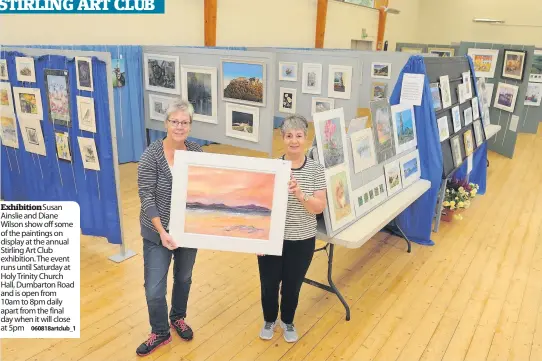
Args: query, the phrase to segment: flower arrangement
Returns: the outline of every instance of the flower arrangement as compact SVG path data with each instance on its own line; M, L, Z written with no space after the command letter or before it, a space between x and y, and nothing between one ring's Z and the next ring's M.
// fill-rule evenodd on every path
M460 212L470 207L472 199L476 197L479 187L477 184L469 183L464 180L460 180L452 179L448 184L443 203L443 220L451 221L451 217L460 220L462 219Z

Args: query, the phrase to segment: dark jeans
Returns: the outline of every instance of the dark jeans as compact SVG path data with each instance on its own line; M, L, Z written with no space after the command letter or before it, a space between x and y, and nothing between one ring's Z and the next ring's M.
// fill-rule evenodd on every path
M291 324L293 321L298 303L299 296L302 284L313 257L315 245L315 237L300 241L291 241L285 240L283 244L283 252L282 256L275 256L267 255L258 257L258 261L261 285L261 299L265 322L276 322L279 310L278 297L280 283L281 304L280 302L281 319L284 323Z
M169 333L168 312L166 299L167 285L167 277L172 256L174 257L173 276L174 280L172 293L171 310L169 314L169 320L175 320L186 317L186 312L189 293L192 281L191 279L193 267L196 259L197 249L187 248L180 247L172 251L159 244L143 239L143 245L145 292L148 309L150 324L152 328L152 332L158 334L165 334Z

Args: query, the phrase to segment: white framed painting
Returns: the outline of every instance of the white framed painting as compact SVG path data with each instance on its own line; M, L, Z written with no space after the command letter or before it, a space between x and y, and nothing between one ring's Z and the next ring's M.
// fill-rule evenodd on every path
M321 94L322 80L322 64L310 63L303 63L302 72L302 93L313 94Z
M218 113L217 69L213 67L193 66L181 66L181 85L182 89L181 93L184 100L188 100L192 105L194 110L193 120L214 124L218 124L218 120L217 111Z
M201 152L197 153L177 150L174 156L171 211L169 230L174 241L182 247L272 255L282 255L286 212L288 197L288 184L291 172L291 162L280 159L267 159Z
M4 80L9 81L9 76L7 64L7 60L5 59L0 59L0 80Z
M92 57L75 57L76 73L77 85L77 89L85 91L93 91L93 78Z
M376 159L375 151L374 140L371 128L366 128L355 132L350 135L350 141L354 166L354 172L358 173L377 164Z
M259 140L259 108L240 104L226 103L226 136L249 141L257 143Z
M484 140L482 125L480 121L481 120L476 120L475 122L474 120L473 126L476 144L477 147L479 147L483 144Z
M440 142L441 142L449 138L450 132L449 134L448 118L447 116L443 116L437 120L439 132L439 138Z
M0 82L0 115L10 115L15 113L15 109L13 101L13 96L11 88L11 84L7 82Z
M339 108L324 112L316 113L313 118L315 134L320 162L326 169L332 168L339 165L348 164L347 159L347 143L343 108Z
M386 99L379 100L370 102L371 117L372 117L371 127L373 132L373 136L375 140L375 149L378 163L381 163L393 157L398 153L395 145L393 120L391 114L391 108L388 100Z
M285 88L281 87L279 90L279 112L288 113L294 114L296 112L297 96L296 98L297 90L293 88Z
M17 122L14 114L0 114L0 134L2 141L2 145L17 149L19 148L18 135L17 126Z
M529 77L529 82L542 82L542 50L534 50L533 58L530 72Z
M449 79L449 75L444 75L446 76L440 76L439 81L441 91L442 99L442 108L445 109L449 107L451 107L452 103L451 97L451 93Z
M329 65L328 84L328 97L342 99L351 99L352 77L352 66L334 65Z
M527 55L527 51L521 50L516 50L504 49L504 56L502 73L501 77L506 78L522 81L524 76L524 71L526 60Z
M387 193L389 197L390 197L398 192L402 189L402 185L400 165L399 159L392 162L384 165L384 168L386 180Z
M298 67L298 63L296 62L279 62L279 80L282 81L288 81L293 82L297 81Z
M371 65L371 77L374 78L387 79L391 79L392 64L391 63L387 63L373 62Z
M468 54L472 59L475 71L475 77L493 78L495 71L499 53L499 50L489 49L484 49L468 48Z
M528 83L528 85L525 97L524 105L531 106L540 106L541 104L542 88L542 83Z
M326 171L327 192L328 206L331 222L331 227L333 231L341 228L355 220L355 210L353 200L353 196L349 180L349 175L347 166L343 164Z
M470 107L466 109L464 109L464 124L465 126L471 124L473 121L473 115L472 108Z
M458 135L451 138L450 138L452 154L453 159L455 167L457 168L458 167L462 164L463 160L462 155L459 135Z
M421 178L421 168L420 161L419 152L416 148L416 150L411 152L404 156L399 160L401 172L401 180L403 188L405 188L409 186Z
M439 56L440 57L450 57L454 56L455 50L452 48L428 48L428 53L431 54L435 54Z
M361 217L369 212L383 202L387 197L386 185L385 176L383 175L357 189L352 192L354 200L354 205L355 209L356 217Z
M401 104L391 106L391 110L394 127L394 137L396 152L398 154L416 147L417 143L416 123L413 105Z
M224 101L229 101L248 105L252 105L262 107L266 107L266 88L267 84L266 75L266 64L262 61L253 61L241 59L221 59L222 82L221 90Z
M46 156L46 150L43 135L41 123L39 119L34 118L22 117L20 116L18 119L24 144L26 151L44 156Z
M468 99L472 98L473 94L472 89L472 83L470 70L462 73L463 85L464 83L465 98Z
M150 54L144 53L144 72L145 90L178 95L181 95L180 84L180 70L179 57L175 56L159 54Z
M466 85L465 83L461 83L457 85L457 95L459 103L462 104L467 101L466 90Z
M100 171L99 157L94 139L85 137L77 136L78 140L79 148L84 168L97 171Z
M90 132L96 133L96 123L95 108L94 99L90 97L78 96L76 97L79 125L79 129Z
M65 160L71 162L72 160L69 132L57 131L55 133L55 140L58 160Z
M314 97L312 97L311 114L313 115L317 113L334 109L334 106L335 100L330 98Z
M505 83L499 82L497 87L494 105L495 108L503 110L509 112L513 113L515 108L519 87L514 85Z
M175 102L178 98L168 96L158 95L160 94L149 93L149 107L149 115L150 119L152 119L164 122L167 117L167 113L169 109Z
M43 120L43 110L42 103L41 92L39 88L35 88L13 87L13 92L15 104L16 111L18 116L40 120Z
M478 97L473 97L471 101L472 109L473 120L479 119L480 115L480 111Z
M459 131L462 127L461 123L460 110L459 106L454 106L452 109L452 121L453 125L454 133Z
M27 82L36 83L36 78L34 58L30 57L15 57L15 61L17 77L17 80L23 82Z

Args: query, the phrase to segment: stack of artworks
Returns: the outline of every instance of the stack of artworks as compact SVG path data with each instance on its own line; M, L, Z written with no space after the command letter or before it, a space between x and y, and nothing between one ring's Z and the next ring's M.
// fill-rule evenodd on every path
M281 255L284 232L284 227L291 162L274 159L260 159L228 155L199 153L187 155L186 151L176 151L173 172L172 208L169 229L174 240L181 246L208 249L276 255Z

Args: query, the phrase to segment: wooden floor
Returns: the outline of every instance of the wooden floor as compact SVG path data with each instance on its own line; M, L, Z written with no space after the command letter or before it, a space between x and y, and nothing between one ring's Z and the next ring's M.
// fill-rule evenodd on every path
M351 250L337 247L334 270L335 280L351 306L353 319L346 323L342 306L333 295L304 284L295 322L302 338L295 344L287 344L278 330L271 342L258 339L262 318L256 256L222 252L200 251L195 266L187 320L195 330L195 339L185 343L175 334L172 342L144 359L151 360L387 360L411 361L416 360L499 360L542 361L542 128L537 136L520 134L513 160L489 152L488 194L475 200L462 221L442 224L440 232L434 235L435 247L425 247L414 244L412 253L408 254L403 240L380 233L359 249ZM136 164L121 165L121 183L125 236L129 248L139 252L137 256L121 264L115 264L106 258L118 251L102 239L83 237L81 241L81 338L72 340L2 340L1 360L60 360L111 361L136 360L135 349L148 336L149 328L143 285L143 266L138 221L139 203L136 186ZM309 277L323 282L326 275L325 256L319 253L309 271ZM206 151L227 151L225 146L212 146Z

